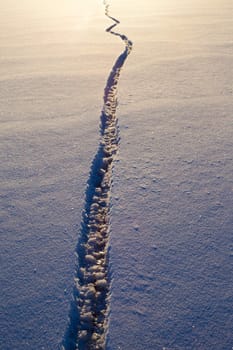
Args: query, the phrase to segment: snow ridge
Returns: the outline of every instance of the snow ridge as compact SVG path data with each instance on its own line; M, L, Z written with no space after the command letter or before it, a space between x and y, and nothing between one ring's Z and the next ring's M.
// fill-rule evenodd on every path
M132 49L132 42L124 35L111 30L121 22L109 15L109 5L104 0L105 11L105 15L115 23L106 29L106 31L121 38L125 44L125 48L116 61L108 77L104 92L104 103L100 119L100 142L98 150L92 164L86 191L85 207L83 213L80 238L76 250L78 258L78 264L76 274L74 292L74 299L72 303L69 317L70 321L64 339L62 347L63 350L105 350L106 336L108 328L108 321L110 290L110 276L108 256L108 246L110 227L110 197L112 178L113 161L118 149L119 138L116 113L117 105L117 87L119 80L122 67Z

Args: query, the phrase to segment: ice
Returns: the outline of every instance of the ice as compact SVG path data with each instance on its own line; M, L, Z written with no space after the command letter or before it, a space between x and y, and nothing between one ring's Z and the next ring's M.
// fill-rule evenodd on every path
M96 188L92 207L93 217L100 206L106 207L111 199L109 256L110 274L109 324L102 323L101 327L107 327L107 350L204 349L231 349L233 342L232 206L232 138L233 132L232 115L233 47L232 0L196 1L192 0L136 1L111 0L110 5L111 14L122 22L117 28L133 42L134 46L122 72L118 86L118 101L117 116L119 120L120 146L113 165L112 194L100 199L101 188ZM79 239L87 185L92 162L100 144L99 128L105 85L114 63L124 47L120 39L104 31L111 23L104 15L104 8L101 2L62 1L2 0L0 6L0 52L1 184L2 209L1 216L1 301L0 348L4 350L59 349L66 333L71 305L74 301L73 288L75 282L81 297L86 298L84 321L88 326L93 320L87 298L91 301L96 292L91 279L95 275L100 290L106 288L106 275L104 266L95 264L103 252L94 255L93 246L98 243L102 248L103 244L94 237L90 239L87 258L90 270L82 268L80 274L90 279L87 288L81 288L75 276L76 266L75 250ZM105 149L103 173L111 157L111 152ZM103 339L94 331L93 340L103 343ZM84 341L88 333L83 329L79 335ZM104 226L100 236L107 234Z

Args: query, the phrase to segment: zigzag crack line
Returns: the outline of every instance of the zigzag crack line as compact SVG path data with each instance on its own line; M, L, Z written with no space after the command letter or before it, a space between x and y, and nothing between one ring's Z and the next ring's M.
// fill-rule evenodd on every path
M108 329L109 299L110 297L110 277L108 253L108 249L110 226L110 197L112 178L113 161L118 149L119 138L116 113L117 105L117 86L119 81L120 73L126 59L132 49L132 43L125 35L112 31L115 26L121 22L109 15L109 5L104 0L105 11L105 15L116 23L106 29L106 31L121 38L125 44L125 49L117 59L108 77L104 92L104 104L100 119L101 120L100 129L101 138L98 150L92 164L86 191L85 208L83 212L82 224L80 238L76 249L78 260L75 282L74 293L74 299L71 306L69 325L66 332L63 343L61 348L65 350L104 350L106 346L106 336Z

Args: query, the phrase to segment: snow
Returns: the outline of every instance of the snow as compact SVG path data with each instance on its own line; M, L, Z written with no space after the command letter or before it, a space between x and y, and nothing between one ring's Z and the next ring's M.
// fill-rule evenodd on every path
M44 18L43 13L31 12L21 22L20 6L10 8L8 2L0 2L6 13L1 12L1 87L0 97L1 129L1 193L3 205L1 215L1 307L0 348L5 350L12 349L55 349L62 340L68 323L68 318L73 289L75 265L75 249L80 228L81 216L84 204L84 196L91 163L98 145L99 133L99 117L102 106L103 86L112 58L111 53L105 55L106 68L102 66L102 50L92 52L94 38L85 44L83 33L88 37L91 33L86 34L88 27L76 28L77 14L72 12L73 7L65 17L56 13ZM93 38L95 32L94 17L91 17ZM100 36L106 36L101 27Z
M144 30L125 26L125 31L134 42L134 49L121 80L119 109L121 142L118 162L115 166L112 211L111 255L112 286L108 349L114 350L121 349L231 349L233 343L232 280L232 145L232 112L233 108L232 97L232 10L231 2L208 3L204 12L199 4L193 3L184 15L176 8L177 14L172 16L172 10L158 14L151 9L150 19Z
M118 115L121 140L113 175L110 246L111 290L109 324L107 343L107 350L156 349L176 350L201 349L227 350L233 347L233 303L232 178L232 136L233 132L232 117L233 45L232 4L231 0L200 1L188 0L155 2L151 0L138 3L112 0L110 10L112 15L122 21L118 29L133 41L134 46L120 77ZM103 103L104 87L113 63L123 48L121 40L104 32L110 21L104 17L102 2L59 1L43 2L30 1L2 0L0 6L0 43L1 193L2 200L1 229L1 297L0 348L4 350L58 349L67 329L70 306L72 299L75 269L75 254L90 168L98 147L99 137L99 119ZM105 286L106 281L100 273L98 278L100 286Z

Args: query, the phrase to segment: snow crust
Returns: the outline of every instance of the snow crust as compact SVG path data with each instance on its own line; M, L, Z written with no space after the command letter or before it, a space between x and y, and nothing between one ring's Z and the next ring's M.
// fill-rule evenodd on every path
M111 290L109 324L107 350L148 350L231 349L233 344L233 303L232 178L232 115L233 47L232 0L200 1L188 0L159 2L148 0L143 2L111 0L111 13L122 21L118 29L134 42L134 49L123 70L119 84L119 106L117 111L121 138L119 154L114 166L110 240ZM122 43L103 32L107 25L101 2L90 7L91 0L82 5L80 1L46 2L2 0L0 6L0 52L1 184L2 209L1 214L1 292L0 348L4 350L58 349L65 333L72 298L75 263L74 253L79 234L87 180L99 140L99 119L103 102L103 89L114 60L122 49ZM99 283L104 285L105 281L98 275Z
M148 11L143 23L143 17L132 7L130 24L128 29L126 12L124 30L134 42L134 51L129 60L121 81L119 110L121 143L118 162L115 166L111 224L111 267L113 276L108 346L110 350L153 349L185 350L190 349L231 349L233 342L233 320L232 303L233 299L232 236L233 231L232 208L232 165L233 133L232 112L233 108L232 89L233 74L232 45L232 3L228 1L203 3L190 1L182 2L183 6L176 6L178 1L156 13L156 2L147 1ZM136 19L140 18L140 28L133 24L134 14ZM120 17L120 4L116 9L116 15Z
M28 3L1 1L0 39L1 61L0 69L1 165L1 303L0 348L4 350L25 349L58 349L66 330L73 291L75 267L75 249L79 234L87 180L92 160L97 150L99 139L99 123L102 104L103 88L117 50L113 48L102 55L102 45L111 41L103 30L105 23L101 4L97 12L91 15L88 7L79 13L72 7L64 12L55 10L49 14L45 1L38 10L36 1ZM53 0L54 9L59 5ZM102 22L98 32L98 21Z

